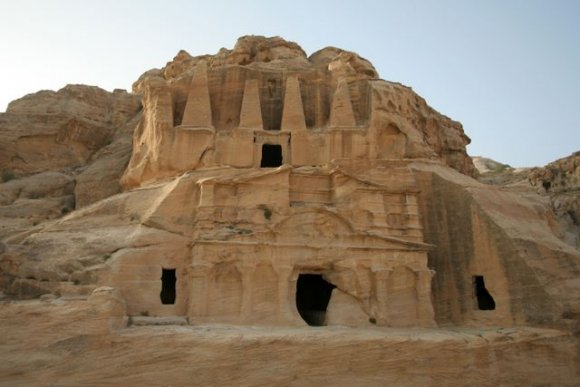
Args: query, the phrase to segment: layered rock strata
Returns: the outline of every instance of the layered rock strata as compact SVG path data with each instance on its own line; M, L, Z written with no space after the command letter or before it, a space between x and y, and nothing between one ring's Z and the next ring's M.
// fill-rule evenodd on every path
M473 179L474 167L464 148L469 142L460 124L436 112L408 87L379 79L371 63L353 53L329 47L307 57L299 46L278 38L242 37L232 51L224 49L214 56L193 57L182 51L164 69L147 71L133 86L142 99L142 113L131 95L125 95L99 124L135 128L129 162L120 181L124 191L116 194L117 186L92 196L89 183L79 190L80 175L75 176L77 209L64 217L11 233L3 241L0 261L2 288L11 297L33 297L48 293L82 296L105 284L120 290L128 316L182 320L194 325L216 323L286 326L335 325L364 327L511 326L528 325L576 330L580 307L580 252L567 241L548 200L532 192L516 192L482 184ZM81 129L53 137L65 139L81 166L101 154L82 172L94 184L101 170L108 169L105 140L97 136L85 144ZM64 187L42 191L60 206L73 191L67 176L49 176ZM41 172L41 163L22 164L12 156L10 167L19 173ZM22 196L25 178L3 184L9 198ZM28 152L5 146L25 158ZM55 163L54 170L73 162ZM8 114L18 110L13 104Z

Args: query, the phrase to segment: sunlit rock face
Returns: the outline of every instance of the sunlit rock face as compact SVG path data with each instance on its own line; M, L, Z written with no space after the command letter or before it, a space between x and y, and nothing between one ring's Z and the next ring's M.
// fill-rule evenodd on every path
M409 88L381 80L371 63L354 53L334 48L326 48L315 53L309 59L298 45L278 38L242 37L233 50L222 49L216 56L192 57L182 50L163 70L146 72L134 86L135 91L143 93L144 118L134 138L134 153L123 180L126 187L133 187L161 178L178 175L186 171L217 166L229 166L239 168L256 168L261 166L263 145L280 145L282 154L282 164L296 168L305 166L322 167L338 160L365 162L399 159L425 159L440 160L463 173L471 175L475 169L464 149L469 142L460 124L436 112Z
M28 298L48 293L86 295L102 285L116 288L130 317L178 319L189 324L221 323L284 326L320 325L410 327L539 325L569 327L580 312L577 277L580 271L578 250L564 240L547 199L532 193L519 193L479 183L471 177L475 168L465 149L469 141L460 124L436 112L408 87L381 80L371 63L354 53L329 47L307 56L298 45L280 38L240 37L233 50L221 49L218 54L194 57L182 50L165 68L146 71L135 84L130 98L142 97L142 111L134 110L118 124L134 124L132 151L119 183L124 192L105 194L109 181L98 184L99 171L109 170L111 165L98 156L76 179L77 210L65 216L5 237L0 255L2 289L10 296ZM58 197L73 194L70 178L50 175L64 188L52 194ZM92 184L77 188L87 178Z

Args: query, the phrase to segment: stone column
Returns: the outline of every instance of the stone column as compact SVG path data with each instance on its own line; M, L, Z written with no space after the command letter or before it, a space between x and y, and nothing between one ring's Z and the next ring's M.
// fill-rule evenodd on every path
M253 307L253 300L252 302L254 288L253 284L254 280L254 274L256 266L255 262L243 262L238 266L238 270L241 272L242 278L242 289L243 293L242 296L241 317L240 315L242 321L246 321L250 320Z

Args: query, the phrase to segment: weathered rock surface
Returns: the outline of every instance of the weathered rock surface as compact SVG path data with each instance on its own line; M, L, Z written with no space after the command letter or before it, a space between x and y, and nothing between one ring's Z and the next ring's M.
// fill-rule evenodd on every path
M549 196L552 207L564 232L563 239L580 249L580 152L576 152L575 154L555 161L542 168L535 168L531 170L529 177L529 182L538 192Z
M380 80L374 66L354 53L334 48L326 48L315 53L309 59L298 45L276 38L251 37L241 37L233 50L222 49L217 55L193 57L182 50L164 69L147 71L134 86L134 90L143 93L144 116L139 130L135 132L133 156L122 181L127 188L138 186L144 182L177 175L191 169L221 165L244 166L259 164L259 160L232 159L232 153L255 153L251 145L235 150L227 148L230 138L242 138L244 131L233 130L240 127L242 100L258 93L260 104L252 113L262 118L259 129L269 132L283 130L283 107L301 112L304 131L293 135L293 153L288 152L284 160L294 166L326 164L336 158L374 159L397 158L420 158L439 159L463 173L474 174L474 166L464 150L469 141L460 124L436 112L409 88L399 84ZM285 99L295 83L299 101L286 104ZM334 128L352 128L354 133L344 135L331 133ZM205 106L203 114L200 110L188 113L188 97L192 106ZM257 90L245 92L248 81L257 82ZM331 120L338 113L342 121ZM317 149L309 148L308 143L315 143ZM195 96L189 90L198 91Z
M99 88L79 85L69 85L57 92L43 91L26 96L9 104L6 113L0 114L0 165L2 170L9 170L18 175L36 173L44 171L78 167L86 163L94 152L112 140L116 129L125 124L130 118L134 117L140 106L136 97L123 91L107 92Z
M138 114L120 127L109 145L102 148L95 153L86 167L82 168L76 176L75 196L77 209L87 205L121 192L120 178L123 174L131 156L132 150L132 137L133 131L142 117Z
M0 305L0 328L12 334L0 340L0 369L8 382L42 381L137 384L162 378L163 384L317 384L330 382L349 385L416 384L577 384L580 319L580 255L571 225L562 221L563 213L576 220L578 162L560 160L546 170L535 170L526 188L486 185L472 178L476 168L464 150L469 141L460 124L436 112L407 86L380 80L371 63L354 53L330 47L307 56L299 46L282 38L242 37L233 49L195 58L182 50L166 67L145 72L134 85L134 94L77 89L37 95L38 107L27 98L9 106L0 133L15 127L15 140L0 142L13 156L7 157L14 179L0 185L2 240L0 247L0 291L9 300ZM91 128L19 149L25 125L34 124L33 133L49 132L70 116ZM104 98L95 110L85 97L92 92ZM76 210L61 216L73 206L57 208L74 197ZM75 328L58 330L74 317ZM41 164L56 151L55 164ZM305 325L330 326L314 332ZM33 348L38 363L28 363ZM14 301L41 297L41 301ZM143 99L140 113L137 92Z
M511 190L534 192L542 196L548 197L555 215L560 226L559 237L571 245L580 249L580 157L578 153L557 160L543 167L526 168L515 170L502 167L503 165L492 160L488 162L495 166L495 170L480 169L481 162L475 159L474 163L481 174L477 180L490 184L502 186Z
M468 325L472 326L513 324L524 325L576 324L580 305L578 295L580 291L580 256L578 250L561 239L555 214L551 210L549 200L534 193L506 190L482 184L448 169L437 166L414 163L422 193L420 203L426 242L439 246L431 252L429 266L442 275L434 275L433 288L435 315L439 325ZM496 315L493 320L488 320L490 314L479 309L473 294L474 275L485 277L485 284L494 298Z
M110 93L96 87L76 85L69 85L57 92L45 91L31 94L10 103L6 113L0 114L0 170L2 174L0 186L0 237L7 236L49 219L58 218L71 211L121 191L119 180L130 157L132 132L137 123L140 104L137 96L121 91Z
M0 185L0 238L39 223L48 219L57 218L75 209L74 186L74 178L59 172L43 172L20 179L11 180Z
M137 326L121 329L116 316L122 305L110 298L108 302L59 299L0 304L0 329L11 334L0 335L0 385L50 384L183 385L316 385L327 384L364 386L397 385L546 385L577 386L579 371L575 346L567 334L559 331L529 328L459 329L358 329L334 327L313 330L309 328L268 328L221 326Z
M498 173L508 171L512 171L515 169L510 166L506 164L503 164L492 159L479 156L473 156L472 158L474 166L479 174L494 173Z

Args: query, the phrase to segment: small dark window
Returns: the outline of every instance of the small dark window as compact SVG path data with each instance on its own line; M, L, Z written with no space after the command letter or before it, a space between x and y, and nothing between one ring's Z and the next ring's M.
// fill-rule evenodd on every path
M161 279L162 283L162 287L160 297L162 304L175 304L176 294L176 269L168 269L162 268L162 275Z
M282 149L281 145L263 144L262 146L262 150L261 167L269 168L270 167L278 167L282 165Z
M495 310L495 302L492 296L486 288L483 276L473 276L473 280L474 290L477 301L477 306L479 310Z
M333 290L335 286L323 279L322 275L316 274L300 274L297 282L296 303L299 314L306 323L311 326L322 326L326 325L326 312L331 296Z

